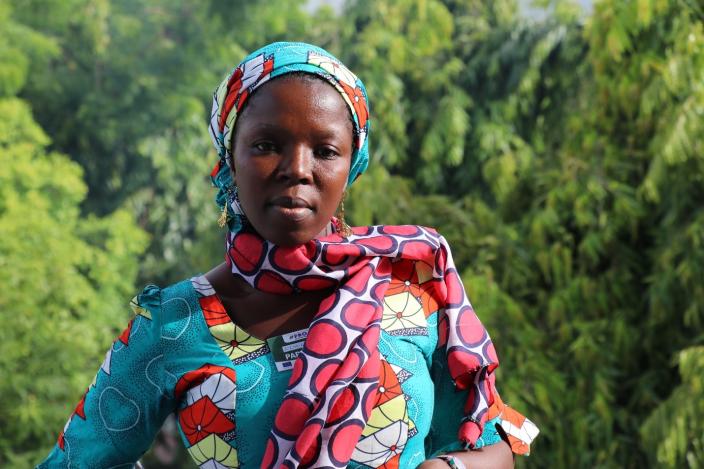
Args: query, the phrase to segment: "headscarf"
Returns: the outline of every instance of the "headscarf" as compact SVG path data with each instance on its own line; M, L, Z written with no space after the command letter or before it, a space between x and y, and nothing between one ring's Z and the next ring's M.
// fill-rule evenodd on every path
M353 119L354 144L350 170L347 182L348 186L367 168L369 159L368 147L369 121L369 109L366 89L361 80L336 58L324 49L306 43L276 42L258 49L248 56L223 80L214 93L209 132L219 156L219 160L211 172L211 180L218 189L215 201L221 209L225 209L230 231L237 231L245 220L237 198L237 189L233 182L229 165L233 163L233 134L237 118L256 89L275 77L292 73L309 73L320 77L332 85L341 95L349 109Z
M493 344L469 303L445 239L432 229L415 226L381 226L353 228L353 234L345 239L336 233L293 247L278 246L263 238L248 225L238 205L228 167L232 159L231 136L237 116L254 90L273 77L288 73L303 72L321 76L340 92L351 110L354 121L355 146L348 183L352 183L367 166L369 122L366 92L361 81L336 59L320 48L303 43L274 43L256 51L245 59L220 86L215 94L210 130L221 159L212 172L213 181L219 189L218 200L226 204L234 217L229 223L226 258L234 275L258 290L279 294L332 289L333 293L323 300L310 326L303 350L296 359L284 398L275 419L261 464L263 468L298 467L346 467L368 419L376 398L380 369L378 346L384 295L390 283L393 262L423 262L433 267L432 277L424 284L439 306L439 346L445 346L450 373L457 388L467 392L467 401L457 437L468 448L473 446L481 433L495 395L493 370L499 365Z

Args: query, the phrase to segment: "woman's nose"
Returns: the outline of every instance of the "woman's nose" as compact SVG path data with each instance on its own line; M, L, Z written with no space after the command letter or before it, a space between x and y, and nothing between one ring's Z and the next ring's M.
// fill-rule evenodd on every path
M279 178L293 184L307 184L311 183L313 179L312 172L312 167L314 162L312 150L304 145L297 145L290 148L285 151L283 157L280 162L279 174Z

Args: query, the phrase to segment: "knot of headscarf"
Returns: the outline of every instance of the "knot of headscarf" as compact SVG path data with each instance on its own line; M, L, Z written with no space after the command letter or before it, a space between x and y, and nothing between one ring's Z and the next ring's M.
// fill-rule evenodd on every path
M276 42L259 49L248 56L223 80L214 93L209 129L209 133L218 152L219 159L211 173L211 180L218 189L215 201L221 209L226 208L229 231L239 231L245 219L237 200L236 191L229 165L233 164L233 134L237 118L256 89L268 81L278 76L293 73L309 73L320 77L328 82L340 93L351 112L354 130L354 147L348 179L348 186L368 167L369 106L366 90L361 80L336 58L323 49L306 43Z

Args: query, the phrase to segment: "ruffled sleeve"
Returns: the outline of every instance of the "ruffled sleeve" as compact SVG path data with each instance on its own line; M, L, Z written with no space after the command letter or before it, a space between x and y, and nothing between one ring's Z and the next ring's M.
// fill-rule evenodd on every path
M530 443L538 432L537 427L524 417L503 404L496 387L494 371L499 365L497 354L489 335L471 305L460 276L455 266L449 245L443 237L439 236L439 244L434 263L436 272L442 272L442 278L437 284L436 291L439 297L438 346L433 355L431 373L435 388L435 406L429 439L428 453L433 454L440 450L462 450L468 448L479 448L505 439L516 453L527 455Z
M45 461L37 467L43 468L72 467L111 467L134 462L147 450L165 418L173 411L174 403L162 381L165 375L161 342L161 290L155 286L148 286L132 300L130 305L134 315L125 329L107 351L104 361L59 435L57 443Z
M435 390L435 402L430 431L426 443L426 453L428 458L442 453L465 450L457 439L460 422L458 416L462 415L467 396L466 392L457 390L450 375L444 350L438 348L433 355L431 369L431 377L433 381ZM503 440L507 442L515 454L528 455L530 451L530 444L540 431L532 422L517 411L505 404L498 393L494 389L493 398L493 403L489 408L487 419L482 433L476 443L475 448L479 448L497 443Z

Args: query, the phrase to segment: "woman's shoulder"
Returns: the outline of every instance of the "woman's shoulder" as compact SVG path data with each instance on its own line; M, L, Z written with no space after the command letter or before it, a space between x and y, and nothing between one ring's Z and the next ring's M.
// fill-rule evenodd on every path
M190 317L199 306L199 293L202 295L209 284L203 282L204 277L199 274L192 277L186 278L163 287L153 284L147 284L131 301L131 306L135 314L145 315L152 319L156 319L159 324L164 325Z

